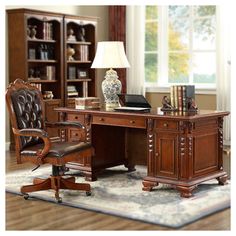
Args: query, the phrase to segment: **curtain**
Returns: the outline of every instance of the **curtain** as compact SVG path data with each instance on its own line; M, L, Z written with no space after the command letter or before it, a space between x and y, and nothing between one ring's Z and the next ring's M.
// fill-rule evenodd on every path
M126 6L126 34L127 56L131 67L127 69L127 93L136 94L141 94L145 95L144 76L145 71L144 70L144 57L145 35L145 6L131 6Z
M230 22L232 21L230 15L230 11L227 6L228 4L217 6L217 45L217 90L216 88L217 96L217 110L231 111L231 82L230 71L231 67L230 58ZM231 135L231 119L230 115L224 118L223 136L224 140L224 144L230 145Z
M124 48L126 48L126 26L125 28L126 22L126 6L109 6L109 40L112 41L123 41L124 43ZM117 73L122 84L122 93L126 93L126 69L116 69Z

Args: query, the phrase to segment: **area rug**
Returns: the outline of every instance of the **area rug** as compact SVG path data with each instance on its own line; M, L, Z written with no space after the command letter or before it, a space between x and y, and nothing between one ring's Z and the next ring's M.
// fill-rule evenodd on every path
M188 199L180 197L179 192L165 184L161 184L150 192L142 191L142 178L146 176L146 168L142 166L136 166L136 172L127 172L127 169L122 166L107 169L99 175L98 180L94 182L90 182L92 189L92 196L86 196L85 192L70 190L61 190L60 195L62 197L64 205L95 211L150 223L176 228L181 227L186 224L193 222L203 217L224 209L230 207L230 184L222 186L220 186L216 180L212 180L199 185L197 189L193 192L194 196ZM20 185L31 184L34 177L47 177L51 171L51 167L42 167L32 173L31 170L10 172L9 174L6 174L6 191L9 192L19 194ZM55 202L53 191L42 191L40 192L30 193L30 196L39 199ZM84 178L80 176L79 171L70 171L76 178L76 182L85 182Z

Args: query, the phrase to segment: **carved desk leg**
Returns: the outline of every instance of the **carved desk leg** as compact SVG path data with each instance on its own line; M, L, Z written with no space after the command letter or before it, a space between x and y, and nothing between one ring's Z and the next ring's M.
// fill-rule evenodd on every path
M92 157L87 157L85 161L85 165L89 167L90 167L88 171L83 171L84 176L86 181L96 181L97 179L97 178L96 174L94 170L92 158L94 158L94 156ZM91 115L87 114L89 115L85 115L85 119L86 135L85 133L86 137L85 138L86 142L91 143L92 143L91 124ZM95 156L96 154L96 149L95 151Z
M132 161L129 160L128 156L126 156L124 165L127 169L128 167L128 172L136 171L135 166L134 162L133 164ZM127 152L125 152L125 155L127 155Z
M219 135L218 148L219 164L219 169L222 170L223 170L223 118L221 117L219 118L218 119L218 137ZM218 181L219 185L223 185L227 184L228 175L227 175L224 171L225 174L224 174L221 176L215 179L219 180Z
M225 185L229 183L227 183L228 175L226 174L217 178L216 179L218 180L218 184L221 185Z
M142 190L145 191L151 191L153 187L158 186L159 183L158 182L153 180L153 181L148 178L150 177L154 177L156 173L155 174L155 170L156 160L155 162L156 155L154 152L155 147L154 142L154 120L152 119L148 119L147 128L147 149L148 153L147 154L147 159L148 171L147 175L148 175L142 182L143 186Z
M158 184L160 183L150 181L148 180L143 180L142 182L143 186L142 190L145 191L151 191L153 187L160 185Z
M192 191L198 186L196 185L192 185L194 186L185 187L187 186L176 186L176 189L180 192L180 196L183 197L188 198L192 197L193 193L192 195Z

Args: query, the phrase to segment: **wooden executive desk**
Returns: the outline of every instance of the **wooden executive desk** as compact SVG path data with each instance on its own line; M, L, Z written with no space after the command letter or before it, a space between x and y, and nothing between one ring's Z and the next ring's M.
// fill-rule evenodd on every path
M89 110L78 110L70 108L57 108L56 111L60 112L62 120L77 121L83 123L86 128L86 135L87 141L91 141L95 149L95 156L92 160L88 159L80 163L69 163L67 167L81 170L85 175L87 180L94 181L97 177L97 173L105 168L123 164L130 170L134 170L135 164L147 164L147 175L143 180L143 191L149 191L160 183L167 183L176 187L180 192L182 197L190 197L194 188L201 182L211 179L216 178L220 184L225 184L227 179L227 174L223 170L223 162L222 158L223 144L223 117L229 115L229 112L211 111L202 110L195 113L167 112L162 112L157 109L152 109L150 113L134 113L107 111L103 109ZM62 137L71 141L78 141L81 137L81 133L74 129L67 131L61 131Z

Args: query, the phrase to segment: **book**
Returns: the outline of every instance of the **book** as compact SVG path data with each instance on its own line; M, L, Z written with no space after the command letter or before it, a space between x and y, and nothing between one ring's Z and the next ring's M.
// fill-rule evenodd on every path
M174 86L174 98L175 108L178 109L179 109L178 104L178 87L176 86Z
M174 88L172 85L170 88L170 93L171 105L172 107L176 107L175 103L174 94Z
M187 111L187 106L186 91L186 87L188 86L185 85L183 86L182 87L182 94L183 106L182 110L185 111Z
M174 108L178 109L178 111L188 111L189 108L188 107L189 100L193 99L194 101L195 97L195 86L193 85L172 85L170 89L170 98L171 106Z
M40 78L43 80L55 80L56 70L55 66L44 66L46 67L42 67L40 70Z
M74 66L69 66L68 69L68 78L69 80L76 79L76 67Z
M177 97L178 101L178 107L179 111L181 111L183 107L182 91L182 86L177 86L177 95L178 99Z

